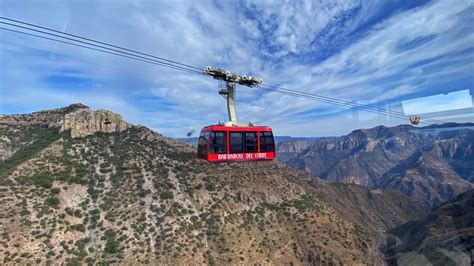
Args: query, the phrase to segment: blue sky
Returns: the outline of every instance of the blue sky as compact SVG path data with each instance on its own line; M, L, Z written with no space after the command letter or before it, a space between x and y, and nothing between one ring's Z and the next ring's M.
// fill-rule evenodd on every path
M140 1L46 1L0 0L0 15L42 25L201 67L211 65L262 78L265 83L400 111L400 104L405 104L405 112L428 112L457 107L472 107L468 92L474 88L474 1L380 1ZM121 114L130 122L145 125L168 136L182 137L191 130L226 119L225 100L217 94L217 82L208 77L195 75L101 53L8 32L0 31L0 114L22 113L65 106L79 101L94 109L105 108ZM310 136L342 135L354 129L382 124L393 125L408 122L371 113L357 112L342 107L239 86L237 114L240 121L271 125L277 135ZM463 119L471 122L473 116Z

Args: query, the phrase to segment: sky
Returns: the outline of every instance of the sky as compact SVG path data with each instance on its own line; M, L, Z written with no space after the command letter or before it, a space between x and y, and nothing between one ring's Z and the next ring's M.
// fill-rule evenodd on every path
M144 52L202 68L208 65L263 79L264 83L411 114L472 107L471 95L474 89L474 1L275 1L271 0L251 1L183 1L134 1L130 0L70 1L0 0L0 16L28 22ZM105 108L120 114L129 122L146 126L170 137L184 137L186 133L227 119L226 101L218 93L218 82L207 76L192 74L98 52L0 30L0 114L26 113L65 106L80 102L94 109ZM384 125L407 124L406 120L281 94L263 89L238 86L237 91L237 115L239 121L271 126L276 135L307 136L333 136L346 134L355 129ZM459 121L473 121L473 116L467 115ZM441 121L458 121L452 117Z

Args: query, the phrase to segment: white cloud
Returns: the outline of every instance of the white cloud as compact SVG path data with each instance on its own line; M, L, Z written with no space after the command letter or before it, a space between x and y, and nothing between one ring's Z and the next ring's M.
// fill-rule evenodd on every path
M353 1L322 2L318 1L262 1L254 2L172 1L139 2L131 1L100 1L48 2L3 0L0 4L1 15L31 22L149 53L197 66L213 65L263 78L266 84L280 84L289 88L365 103L395 100L405 96L428 91L438 84L472 78L474 68L473 51L457 55L460 51L474 48L474 33L468 24L474 21L471 12L474 8L471 1L458 1L455 6L449 1L440 1L396 14L365 32L360 39L350 39L354 43L343 43L344 39L356 31L379 11L382 4ZM167 135L181 134L180 127L197 129L206 124L214 123L226 117L225 101L217 93L217 83L208 77L203 77L60 44L23 37L10 33L0 32L2 59L1 81L2 113L13 106L32 111L39 106L67 105L71 102L82 101L86 104L113 108L135 122L155 128ZM350 122L334 123L335 113L345 108L274 93L257 93L257 89L238 88L238 120L274 125L282 134L305 135L309 128L323 128L314 135L339 135L362 125ZM63 92L50 88L45 78L65 69L76 70L71 74L94 81L97 86L76 90L67 87ZM317 56L341 42L342 46L322 62L307 60L306 56ZM295 119L295 115L316 109L329 117ZM399 48L425 36L430 40L408 50ZM390 123L376 118L369 123ZM57 53L52 58L44 51ZM446 92L457 88L443 87ZM346 119L347 113L341 113L340 118ZM350 23L342 23L343 19L349 19Z
M403 107L407 114L417 114L435 112L451 110L455 107L457 109L473 107L471 98L468 90L460 90L452 93L435 95L427 97L425 97L409 100L403 102Z

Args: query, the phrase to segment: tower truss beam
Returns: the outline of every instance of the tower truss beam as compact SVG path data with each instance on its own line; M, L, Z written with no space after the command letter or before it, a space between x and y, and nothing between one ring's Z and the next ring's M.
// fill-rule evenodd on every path
M226 88L219 90L219 94L225 97L227 101L227 105L228 115L229 121L232 126L238 126L236 111L236 84L238 84L250 87L260 86L264 81L250 76L241 75L224 70L219 68L215 68L207 66L203 73L211 76L215 79L224 81L226 84Z

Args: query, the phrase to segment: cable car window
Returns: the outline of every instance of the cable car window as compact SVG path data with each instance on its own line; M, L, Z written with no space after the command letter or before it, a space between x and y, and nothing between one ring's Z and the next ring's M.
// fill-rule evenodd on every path
M210 136L210 140L209 153L212 154L219 154L226 153L226 136L225 132L211 132Z
M243 136L242 132L230 132L230 153L242 153L243 151Z
M274 141L273 137L272 132L268 131L264 132L260 132L260 151L263 152L274 152L275 150Z
M252 152L257 152L257 133L255 132L245 132L245 152L251 153Z
M207 158L207 143L208 131L202 131L200 134L200 136L198 142L198 158L208 159Z

